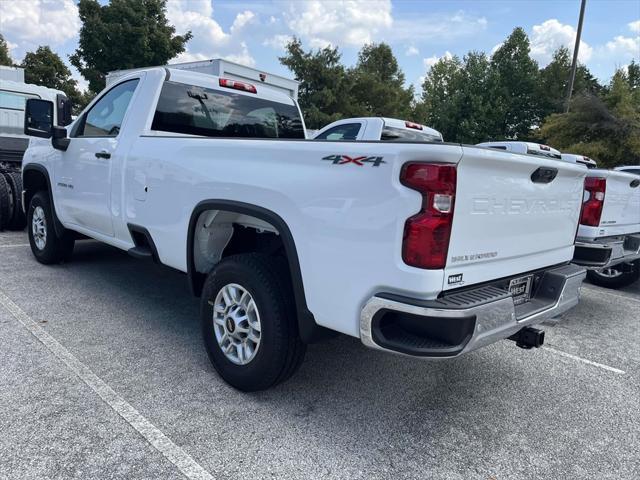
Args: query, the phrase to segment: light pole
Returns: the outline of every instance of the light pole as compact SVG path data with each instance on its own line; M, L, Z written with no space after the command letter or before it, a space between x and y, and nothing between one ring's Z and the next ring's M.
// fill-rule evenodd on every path
M586 0L582 0L581 3L576 39L573 53L573 57L570 75L569 83L567 87L566 97L565 114L569 111L571 97L574 83L577 66L579 48L583 23L584 13L585 12Z

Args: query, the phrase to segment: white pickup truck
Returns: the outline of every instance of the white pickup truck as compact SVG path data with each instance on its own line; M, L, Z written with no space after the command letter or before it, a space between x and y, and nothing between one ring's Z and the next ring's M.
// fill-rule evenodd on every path
M430 127L413 122L397 119L381 117L362 117L358 118L349 118L330 123L314 134L313 138L319 140L344 141L387 141L420 142L442 142L443 138L441 133Z
M508 337L527 349L542 344L544 332L530 327L557 316L577 304L585 269L571 264L586 169L548 159L451 144L403 142L334 142L307 140L298 105L287 96L261 86L187 71L154 68L125 75L98 96L68 129L52 126L49 102L29 99L25 132L33 137L25 154L23 170L30 246L38 262L51 265L69 257L79 233L186 273L194 293L201 297L201 322L206 350L217 372L234 387L248 391L268 388L290 377L302 361L307 344L335 331L356 337L371 348L425 358L454 357Z
M592 283L609 288L620 288L631 284L640 279L640 175L632 172L634 167L624 167L618 170L589 169L585 183L584 203L578 232L574 262L588 268L587 276ZM636 171L640 171L640 167L635 167Z
M619 288L633 283L640 278L640 188L639 167L630 166L617 168L613 170L598 169L596 161L586 156L561 152L548 146L529 142L509 141L480 143L484 147L537 155L547 156L565 162L588 167L580 224L576 239L576 247L573 262L588 269L587 276L592 283L609 288Z

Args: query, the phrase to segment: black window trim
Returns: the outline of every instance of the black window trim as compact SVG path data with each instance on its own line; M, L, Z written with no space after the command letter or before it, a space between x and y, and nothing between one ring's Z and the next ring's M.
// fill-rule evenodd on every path
M116 136L102 136L98 135L86 136L84 135L80 136L76 133L81 129L84 130L86 119L88 115L99 102L109 93L114 89L119 86L132 81L136 81L138 82L132 96L132 100L136 92L142 77L134 77L118 83L114 85L104 92L92 102L92 104L90 108L82 113L80 118L78 118L68 138L77 138L81 139L86 138L117 138L120 134L120 130ZM129 110L128 109L123 118L123 125Z

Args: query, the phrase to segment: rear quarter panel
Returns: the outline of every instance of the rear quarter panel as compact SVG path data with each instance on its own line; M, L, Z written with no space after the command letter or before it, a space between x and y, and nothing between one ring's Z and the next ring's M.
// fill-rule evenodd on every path
M400 185L401 164L413 160L456 163L461 155L461 147L453 145L404 145L379 143L271 140L217 139L196 137L142 136L134 144L128 156L125 176L128 183L143 178L149 188L145 200L136 199L135 188L126 188L125 205L127 221L145 226L153 236L162 263L186 272L187 232L191 212L198 203L207 199L236 201L253 204L275 212L287 223L296 244L308 307L319 324L353 336L359 336L358 322L361 307L375 293L386 291L427 299L436 297L441 290L443 272L421 270L406 266L400 256L405 219L420 211L421 195ZM322 159L330 155L344 155L354 158L365 156L382 156L385 163L377 167L364 162L361 166L354 162L338 163Z

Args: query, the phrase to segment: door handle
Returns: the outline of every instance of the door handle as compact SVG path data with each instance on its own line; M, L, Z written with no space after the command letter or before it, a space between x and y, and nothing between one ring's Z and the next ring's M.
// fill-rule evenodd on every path
M111 155L110 153L105 150L101 150L101 151L95 153L95 157L97 158L104 159L110 159Z

